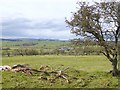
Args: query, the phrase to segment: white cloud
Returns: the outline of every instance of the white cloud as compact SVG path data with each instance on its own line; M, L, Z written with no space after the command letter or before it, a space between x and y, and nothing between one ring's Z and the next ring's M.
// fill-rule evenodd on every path
M49 39L57 39L66 40L67 38L67 40L72 38L75 37L74 35L70 34L71 33L67 30L61 31L56 31L51 29L47 29L41 30L33 29L35 30L30 30L27 32L26 30L26 32L28 36L28 37L33 36L34 37L38 37L46 39L46 38Z
M72 34L70 34L70 32L69 28L67 28L64 21L57 20L55 21L56 20L51 21L53 20L48 21L50 20L46 21L40 21L34 22L36 21L30 21L23 18L17 19L19 18L15 19L14 19L2 22L3 32L2 31L3 37L24 37L37 38L52 39L69 39L73 38L74 35Z
M76 11L77 4L75 3L78 1L87 1L85 0L0 0L0 13L3 23L5 20L7 25L5 27L3 24L3 37L31 37L46 38L63 39L69 39L74 37L74 35L70 34L70 30L67 28L65 28L66 25L64 21L65 19L65 17L69 18L72 16L71 12ZM24 20L22 21L23 18L29 20L25 22ZM91 0L87 0L88 2L95 1L95 0ZM10 22L7 21L8 19ZM96 0L97 1L99 1L100 0ZM30 19L30 24L29 22ZM20 20L17 20L18 19Z
M69 13L76 10L76 2L81 1L93 2L94 1L101 1L99 0L0 0L0 14L2 18L8 18L23 17L31 19L39 20L42 19L53 19L57 18L64 19L64 17L71 17L71 13Z
M23 16L27 18L34 19L39 19L44 18L45 20L45 18L49 19L56 18L63 18L69 16L71 11L72 11L76 8L76 4L77 0L0 0L0 10L2 14L2 17L9 17L13 18L11 17Z

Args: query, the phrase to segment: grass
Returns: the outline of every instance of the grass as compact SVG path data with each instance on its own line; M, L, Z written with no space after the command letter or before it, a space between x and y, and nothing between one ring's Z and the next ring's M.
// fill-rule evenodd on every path
M57 67L61 65L62 64L66 67L70 66L76 69L83 70L88 72L99 71L109 71L111 68L111 63L103 56L98 56L94 55L88 56L57 56L53 55L49 56L50 55L46 55L44 56L24 56L8 57L3 57L2 60L2 64L4 65L8 65L23 64L29 64L34 68L38 68L42 65L49 65L55 67Z
M52 55L54 56L25 56L7 57L3 57L2 60L2 64L5 65L24 64L31 64L29 65L33 68L39 69L41 65L47 65L51 67L55 70L63 70L69 66L70 66L70 69L66 70L66 72L69 76L68 78L70 81L70 83L67 83L66 80L62 79L63 78L58 78L55 83L50 83L49 81L45 80L40 80L37 78L41 75L39 74L34 74L34 76L28 75L22 73L6 72L2 72L3 79L2 80L2 87L5 88L114 88L118 87L118 79L117 77L113 77L110 73L107 73L112 69L111 66L110 62L103 56L102 55L100 56L93 55L89 56L56 56ZM75 77L79 79L72 78ZM50 76L45 76L48 77L52 77Z
M33 48L31 47L38 48L43 47L45 44L45 47L50 48L55 48L59 46L68 44L71 42L67 41L62 42L64 41L50 41L44 40L40 41L36 40L23 40L21 41L4 41L0 42L1 44L2 42L2 46L0 44L0 47L8 47L13 48L11 49L17 48L21 48L21 46L17 46L15 45L21 45L25 43L29 44L34 43L38 43L36 45L32 46L22 46L23 47L28 48L26 47Z

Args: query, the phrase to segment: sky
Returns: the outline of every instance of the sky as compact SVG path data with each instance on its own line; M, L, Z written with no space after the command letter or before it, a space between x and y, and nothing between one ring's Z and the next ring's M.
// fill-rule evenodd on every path
M68 28L66 23L65 22L65 18L71 19L70 18L72 17L72 13L70 12L75 12L76 10L77 4L75 4L79 1L86 1L87 0L1 0L0 1L0 30L2 33L1 37L4 38L29 38L48 39L54 39L67 40L75 38L75 35L71 34L70 32L70 28ZM95 1L101 1L99 0L88 0L87 1L93 3L91 2Z

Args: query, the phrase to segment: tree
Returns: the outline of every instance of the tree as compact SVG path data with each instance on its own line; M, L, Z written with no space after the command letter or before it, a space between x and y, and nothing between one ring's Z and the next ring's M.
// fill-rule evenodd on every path
M104 52L102 52L108 59L112 64L113 68L113 70L111 71L113 75L119 75L118 64L118 49L119 49L118 47L120 43L119 44L120 30L120 3L115 1L111 2L108 2L104 1L99 3L95 2L94 4L90 5L88 4L90 3L82 2L78 2L79 8L78 6L78 10L74 13L73 12L73 16L70 20L66 19L66 22L71 29L71 31L73 34L80 35L80 37L88 38L94 40L96 40L100 46L102 46L104 48Z
M20 54L18 55L24 56L23 50L21 49L16 49L16 51Z
M8 50L7 49L6 53L9 58L10 56L10 51Z

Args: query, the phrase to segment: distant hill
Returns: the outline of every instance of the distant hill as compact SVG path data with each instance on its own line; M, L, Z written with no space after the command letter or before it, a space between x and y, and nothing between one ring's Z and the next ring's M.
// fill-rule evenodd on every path
M41 39L27 38L14 39L10 39L2 38L4 39L0 39L2 44L0 44L0 47L7 47L14 48L18 47L16 48L26 47L24 48L29 47L39 48L45 46L47 48L56 48L57 47L66 45L70 43L71 42L67 40L63 40L49 39Z
M32 40L45 41L67 41L69 40L65 40L53 39L40 39L28 38L22 38L16 39L18 38L14 39L9 38L11 39L9 39L4 38L0 39L0 40L5 41L21 41L25 40L30 41L28 40L32 41L30 40L34 41Z
M0 40L5 41L23 41L20 39L0 39Z

